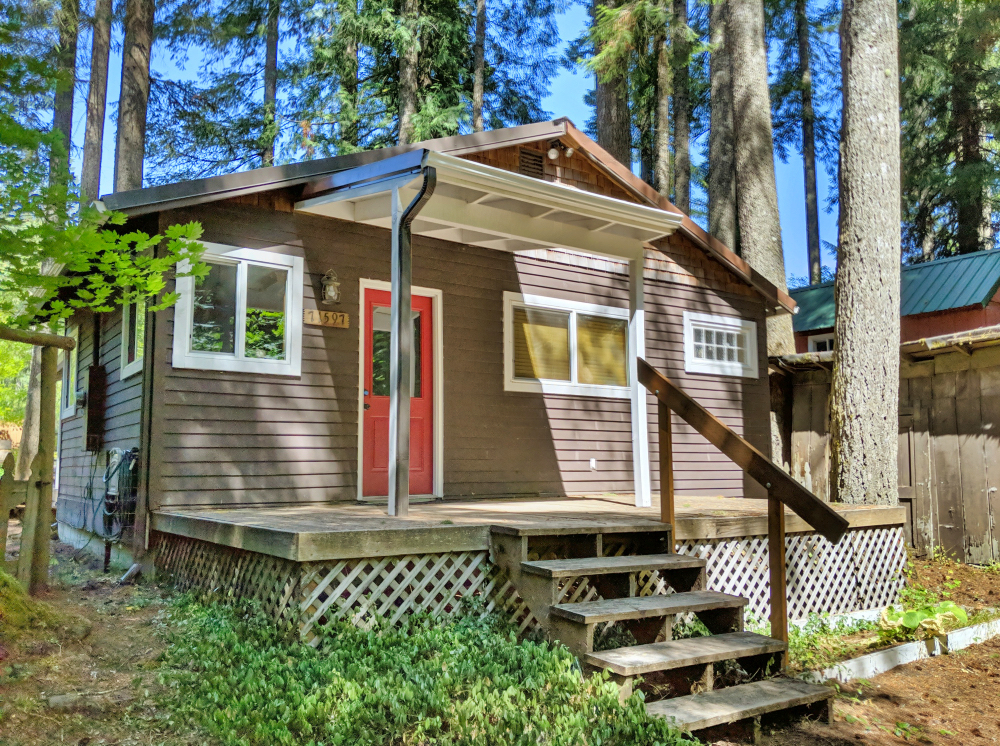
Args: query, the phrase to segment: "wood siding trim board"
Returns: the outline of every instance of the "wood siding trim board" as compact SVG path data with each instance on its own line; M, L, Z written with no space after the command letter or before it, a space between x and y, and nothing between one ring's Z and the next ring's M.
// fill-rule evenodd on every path
M620 273L421 238L414 240L414 284L442 289L444 296L445 494L570 494L632 490L630 415L627 401L503 392L502 382L502 291L548 295L628 308L628 278ZM271 376L174 371L169 364L173 331L172 310L158 313L153 356L156 380L153 393L150 486L154 506L257 502L266 499L259 480L267 476L271 500L295 501L353 499L356 493L358 360L356 318L352 318L352 331L306 327L303 343L303 377L292 382ZM342 308L353 314L358 305L358 278L387 279L389 259L389 231L309 215L278 213L235 205L215 206L162 215L161 225L193 219L203 222L206 240L303 256L306 260L304 307L315 308L322 273L334 267L342 280ZM704 286L675 285L647 276L647 355L668 369L710 408L737 430L743 432L749 392L765 393L766 381L725 382L683 375L682 309L735 313L757 320L763 334L764 309L761 300ZM718 474L727 462L696 434L678 427L678 493L743 494L743 479L739 470ZM699 250L680 244L673 250L694 269L706 260ZM310 462L339 463L339 469L309 469ZM337 474L325 487L316 487L315 476ZM197 416L203 406L231 416ZM253 470L239 470L247 453L253 453ZM588 467L591 457L599 460L596 473ZM203 491L197 490L198 477L206 478ZM276 464L269 474L261 465Z

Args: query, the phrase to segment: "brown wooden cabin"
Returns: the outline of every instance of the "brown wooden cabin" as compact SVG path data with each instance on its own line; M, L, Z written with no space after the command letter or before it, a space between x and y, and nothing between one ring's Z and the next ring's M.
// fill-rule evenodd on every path
M137 501L135 521L141 545L150 526L147 515L182 507L267 506L386 500L389 453L388 360L393 194L405 209L430 164L436 175L433 194L412 221L412 293L415 322L409 494L442 498L633 494L642 506L658 488L655 403L637 383L626 349L644 357L766 454L769 448L765 318L794 308L790 300L567 121L561 120L108 195L103 205L129 215L127 228L154 233L178 222L199 221L212 271L194 299L191 278L179 280L182 299L174 308L147 314L141 307L73 319L67 329L80 343L66 368L59 454L58 519L65 526L104 534L102 496L127 470ZM760 487L688 426L678 422L674 445L677 496L764 496ZM110 449L135 452L105 484ZM131 496L116 499L119 511L129 511Z
M788 617L879 608L896 600L904 559L900 509L832 509L771 463L765 325L768 314L792 311L794 303L565 120L554 121L112 195L103 203L130 216L127 227L154 233L179 222L201 222L210 270L201 282L178 276L179 303L155 314L138 308L70 321L80 346L65 365L57 514L61 537L82 546L99 534L128 545L181 587L255 600L270 614L297 623L304 639L317 643L327 622L394 622L412 611L446 614L474 595L518 624L562 641L591 666L596 626L620 621L644 644L669 634L674 617L692 612L723 639L724 658L755 660L762 676L786 646ZM795 681L757 681L740 690L719 724L828 701L833 691ZM770 619L775 638L742 634L744 612ZM661 656L657 670L674 670L700 642L680 641L680 653ZM711 691L713 651L693 676ZM665 718L684 697L650 704ZM687 728L707 727L707 720L678 716Z

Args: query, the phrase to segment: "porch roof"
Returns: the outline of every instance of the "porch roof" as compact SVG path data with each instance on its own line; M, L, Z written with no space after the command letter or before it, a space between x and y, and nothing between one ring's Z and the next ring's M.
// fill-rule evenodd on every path
M411 233L510 252L542 248L564 248L620 259L641 259L644 244L671 235L681 224L684 216L652 207L589 192L565 185L541 180L423 148L328 176L309 185L295 210L387 228L392 224L392 190L398 187L402 204L407 204L419 190L422 173L432 169L436 180L432 195L411 225Z

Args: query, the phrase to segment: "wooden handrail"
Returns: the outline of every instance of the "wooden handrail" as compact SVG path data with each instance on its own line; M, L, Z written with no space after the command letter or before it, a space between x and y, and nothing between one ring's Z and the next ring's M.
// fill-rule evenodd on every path
M77 343L71 337L18 329L0 326L0 339L38 346L49 346L65 350L73 350Z
M786 572L785 519L784 506L788 506L811 526L833 543L837 543L847 531L849 522L781 469L748 442L685 393L640 357L638 363L638 377L640 382L657 397L660 450L661 520L674 526L674 483L672 463L672 437L670 411L674 412L764 487L768 493L768 536L771 636L786 643L788 639ZM782 669L786 659L782 656Z
M670 409L758 482L767 489L769 495L780 501L833 543L837 543L847 531L850 523L828 504L817 497L775 464L752 445L681 390L666 377L640 358L639 363L639 381Z

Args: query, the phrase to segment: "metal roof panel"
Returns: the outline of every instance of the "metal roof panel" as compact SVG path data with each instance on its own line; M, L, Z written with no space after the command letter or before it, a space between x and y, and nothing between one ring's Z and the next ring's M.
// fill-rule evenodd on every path
M978 305L984 308L1000 288L1000 250L988 250L971 254L901 267L901 315L905 316L942 311ZM790 290L790 294L799 306L799 313L792 318L795 332L807 332L834 326L834 303L833 282Z

